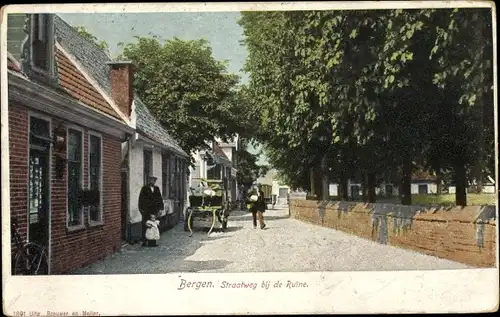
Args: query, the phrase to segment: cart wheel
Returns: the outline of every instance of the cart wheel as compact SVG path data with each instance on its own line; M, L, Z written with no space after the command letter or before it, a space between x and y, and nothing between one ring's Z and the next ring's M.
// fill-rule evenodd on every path
M189 216L188 216L184 223L184 231L186 231L186 232L190 231L189 229L189 225L192 229L193 227L193 217L191 217L190 222L190 224L188 224L189 218Z
M227 220L223 220L222 224L222 228L223 230L227 229Z

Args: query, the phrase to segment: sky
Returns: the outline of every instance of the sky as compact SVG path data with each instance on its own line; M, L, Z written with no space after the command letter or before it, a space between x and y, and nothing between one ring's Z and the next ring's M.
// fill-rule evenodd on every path
M112 58L122 52L117 44L134 42L136 36L145 37L158 37L161 42L175 37L185 40L193 40L203 38L209 41L213 50L214 57L219 60L229 60L228 70L243 77L242 82L247 82L247 77L241 70L247 57L247 49L239 43L243 40L243 30L237 23L240 16L239 12L164 12L160 13L83 13L59 14L60 17L73 26L83 26L89 32L98 38L108 43Z
M117 43L130 43L135 41L135 37L156 37L162 42L175 37L185 40L193 40L203 38L209 41L216 59L228 61L228 72L240 74L242 83L248 83L248 76L242 71L247 55L247 49L239 43L244 39L242 27L237 22L240 17L240 12L163 12L159 13L60 13L59 16L72 26L82 26L101 41L106 41L109 46L110 53L113 58L122 52ZM266 164L267 160L264 156L260 156L259 164ZM258 149L252 147L248 150L253 153L257 153Z

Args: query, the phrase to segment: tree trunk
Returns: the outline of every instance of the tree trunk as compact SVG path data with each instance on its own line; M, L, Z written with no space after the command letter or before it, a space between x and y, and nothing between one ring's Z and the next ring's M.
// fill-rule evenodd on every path
M483 178L482 171L484 163L483 156L481 152L478 156L477 161L474 167L474 171L475 187L475 192L478 194L482 192L483 188Z
M362 185L361 183L362 189L362 201L366 203L368 199L368 189L369 187L367 174L364 171L362 174Z
M320 166L316 166L314 169L314 184L316 199L318 200L322 200L324 196L323 187L323 179L322 170Z
M340 181L340 196L342 200L347 200L349 199L348 194L348 179L345 174L346 173L342 173Z
M367 176L367 183L368 187L367 194L367 199L368 203L375 203L376 201L376 184L375 175L373 172L369 172Z
M322 190L322 194L323 194L321 199L324 200L329 200L329 190L328 177L326 159L327 159L326 155L324 156L323 157L321 163L321 172Z
M467 206L467 182L465 164L461 162L457 162L457 163L454 168L455 181L456 189L455 198L456 202L455 202L457 206Z
M412 161L410 160L406 160L403 164L403 173L402 177L400 194L401 198L401 204L404 205L411 205L412 201L411 191L412 169Z
M436 169L436 183L437 195L441 195L442 193L442 174L441 169L442 168L438 167Z
M312 168L309 169L310 183L310 196L314 196L315 195L315 191L316 189L314 183L314 169Z

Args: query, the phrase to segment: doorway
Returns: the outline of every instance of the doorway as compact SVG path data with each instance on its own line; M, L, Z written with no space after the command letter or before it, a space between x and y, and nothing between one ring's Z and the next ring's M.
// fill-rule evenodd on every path
M427 194L428 192L428 188L427 184L422 184L418 185L418 193L421 194Z
M49 249L50 233L50 142L50 122L41 118L30 116L30 133L28 161L28 231L27 240Z
M29 225L28 240L43 246L48 247L49 235L49 166L49 153L45 151L31 148L29 156L29 209Z

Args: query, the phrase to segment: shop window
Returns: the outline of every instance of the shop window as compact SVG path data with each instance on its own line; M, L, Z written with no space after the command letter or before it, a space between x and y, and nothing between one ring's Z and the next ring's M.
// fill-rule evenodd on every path
M89 191L91 195L91 199L89 202L89 218L90 222L102 222L103 218L102 216L103 212L102 203L102 166L102 140L100 136L89 134L89 162L88 166L89 170Z
M69 129L68 132L67 158L68 162L67 178L68 188L68 226L71 227L83 225L83 209L80 198L82 186L83 174L82 175L83 167L82 154L83 150L82 145L82 132L77 130Z

